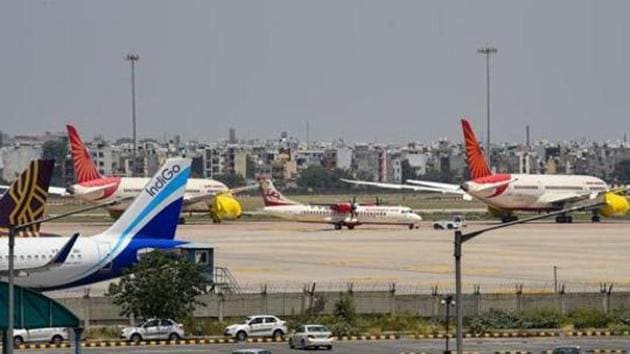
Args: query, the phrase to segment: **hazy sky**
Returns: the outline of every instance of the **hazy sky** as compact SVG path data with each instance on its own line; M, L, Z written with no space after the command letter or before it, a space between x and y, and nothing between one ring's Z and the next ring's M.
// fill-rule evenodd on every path
M485 60L475 50L486 42L500 50L492 59L492 97L493 141L524 140L525 124L531 124L533 138L563 139L573 137L620 138L630 130L630 1L396 1L314 1L82 1L13 1L0 2L0 129L11 134L63 130L65 122L75 122L84 136L118 137L131 134L130 66L123 59L130 50L140 54L137 75L138 135L159 137L176 135L208 141L227 136L228 127L236 127L238 137L275 138L281 129L303 139L307 120L311 122L311 138L385 142L428 141L442 136L460 140L458 118L469 114L481 137L485 135Z

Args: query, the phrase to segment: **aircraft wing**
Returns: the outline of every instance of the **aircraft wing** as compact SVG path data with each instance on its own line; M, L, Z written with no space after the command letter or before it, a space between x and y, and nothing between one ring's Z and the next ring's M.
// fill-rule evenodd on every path
M254 185L249 185L230 189L226 191L216 193L216 192L199 195L192 196L184 198L183 203L184 205L188 205L195 204L199 202L205 202L210 203L214 200L215 196L225 194L234 195L242 192L259 188L258 184Z
M45 264L41 266L34 267L28 268L20 268L16 267L15 272L33 273L38 272L46 271L56 267L60 266L65 263L69 256L71 251L80 235L79 233L74 233L68 240L59 250L50 261ZM9 274L8 269L3 269L5 270L0 271L0 275L5 275Z
M234 195L234 194L238 194L247 191L252 190L256 190L260 188L260 185L258 184L250 184L252 185L248 185L240 187L230 189L228 192Z
M414 180L408 180L408 184L399 184L375 182L340 179L344 182L357 185L371 186L380 188L402 190L422 191L431 192L455 194L461 195L464 200L472 200L473 198L467 193L461 189L458 185L435 182L420 181Z
M464 192L459 185L455 184L444 183L428 181L416 180L406 180L406 183L432 188L436 188L444 192L448 193L463 194Z
M356 180L340 179L341 181L352 184L364 186L369 186L388 189L405 190L421 191L438 192L445 192L441 189L432 187L418 186L405 184L385 183L380 182L360 181Z

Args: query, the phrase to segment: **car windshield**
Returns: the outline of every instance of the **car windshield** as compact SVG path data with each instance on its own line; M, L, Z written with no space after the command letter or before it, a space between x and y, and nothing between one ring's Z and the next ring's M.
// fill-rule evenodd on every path
M309 326L308 329L311 332L329 332L328 328L324 326Z
M250 321L254 318L252 317L246 317L242 322L242 324L248 324L249 322Z

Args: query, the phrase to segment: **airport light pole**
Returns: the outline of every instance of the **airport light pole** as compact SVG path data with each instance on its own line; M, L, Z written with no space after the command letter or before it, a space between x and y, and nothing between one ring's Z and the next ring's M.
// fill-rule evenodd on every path
M133 142L132 165L132 176L136 176L137 172L137 146L136 123L136 110L135 87L135 64L139 59L139 55L130 53L126 56L126 60L130 62L131 78L131 85L132 107L132 128Z
M486 116L487 120L486 141L486 153L489 167L492 168L492 162L490 142L490 55L496 53L497 53L497 49L486 45L486 46L479 48L477 52L486 56Z
M466 242L482 234L482 233L533 221L570 213L581 210L590 209L604 205L603 196L598 196L595 201L591 200L581 203L576 204L572 207L552 212L510 222L499 224L463 234L461 230L456 230L454 236L455 279L456 283L456 289L455 302L457 326L456 329L456 338L457 354L463 354L463 313L462 290L462 266L461 262L462 254L462 245Z
M5 339L4 343L3 352L7 354L13 354L14 344L13 345L14 323L14 295L15 273L14 259L15 237L19 232L32 226L55 220L100 208L116 205L129 198L119 199L75 210L65 213L50 217L47 217L23 224L17 225L10 224L8 227L8 277L8 289L7 294L8 298L7 305L7 329L4 335Z

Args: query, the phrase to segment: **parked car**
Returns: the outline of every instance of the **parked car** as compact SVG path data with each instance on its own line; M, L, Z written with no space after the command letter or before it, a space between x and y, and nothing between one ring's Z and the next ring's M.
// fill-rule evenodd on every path
M580 347L578 346L564 346L560 347L556 347L552 352L552 354L582 354L584 353Z
M266 349L249 348L247 349L239 349L232 351L232 354L272 354L272 352L271 351Z
M22 329L14 329L13 341L15 346L18 346L24 343L29 342L49 342L55 344L59 344L63 341L68 340L69 332L68 328L55 327L53 328Z
M244 341L248 337L273 337L278 340L288 333L286 322L274 316L267 315L248 316L242 323L231 325L225 328L224 335L226 336L235 338L240 341Z
M466 226L466 222L464 216L462 215L455 215L449 220L442 220L436 221L433 225L434 229L439 230L449 229L448 230L460 229Z
M307 325L299 325L296 329L290 336L288 341L290 348L299 348L301 349L318 348L322 347L328 350L332 350L332 333L326 326L313 324Z
M177 340L185 337L183 325L175 322L169 319L150 319L138 326L132 326L123 328L120 335L121 338L135 342L139 342L143 340L160 339Z

